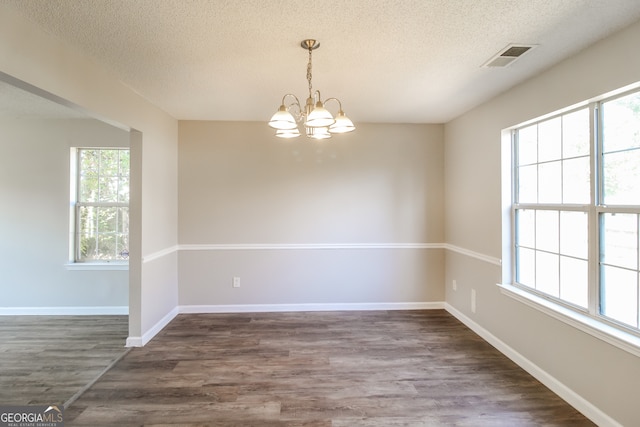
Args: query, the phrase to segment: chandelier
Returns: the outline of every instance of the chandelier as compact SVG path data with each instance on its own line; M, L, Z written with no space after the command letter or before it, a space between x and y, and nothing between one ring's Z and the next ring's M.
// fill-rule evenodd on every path
M298 127L298 122L302 123L306 135L311 138L318 139L324 139L331 138L332 134L346 133L355 130L354 124L344 113L341 102L336 98L329 98L322 102L319 90L313 91L312 82L312 51L320 47L320 43L313 39L306 39L301 42L301 47L308 51L309 55L307 67L307 77L309 93L304 109L295 95L291 94L285 94L282 99L282 104L269 122L269 126L276 129L276 136L283 138L292 138L300 136L300 131ZM338 113L336 118L323 106L332 100L338 103ZM290 104L285 105L288 99Z

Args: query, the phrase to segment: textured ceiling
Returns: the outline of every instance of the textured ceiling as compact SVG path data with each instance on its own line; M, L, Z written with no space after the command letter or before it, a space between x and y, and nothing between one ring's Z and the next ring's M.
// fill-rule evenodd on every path
M314 52L313 85L326 97L340 97L346 112L356 122L390 122L441 123L449 120L604 37L640 19L640 0L323 0L319 1L255 0L0 0L110 70L117 78L177 119L208 120L267 120L277 108L284 92L306 97L306 52L298 45L303 38L317 38L322 47ZM482 68L482 64L510 43L537 44L536 48L506 68Z

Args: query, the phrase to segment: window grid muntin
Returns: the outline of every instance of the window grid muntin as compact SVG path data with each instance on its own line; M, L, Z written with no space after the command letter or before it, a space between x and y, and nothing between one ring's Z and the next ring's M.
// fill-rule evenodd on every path
M521 282L520 268L514 268L514 282L524 288L535 293L539 296L559 302L564 305L568 306L581 312L587 312L590 307L580 305L574 302L544 292L540 290L537 276L538 260L538 254L545 254L557 256L558 295L560 296L568 290L569 286L563 286L561 279L563 273L562 264L563 258L587 262L587 274L589 274L589 258L577 256L562 251L562 238L561 217L563 212L572 212L588 214L587 207L576 205L567 207L567 209L560 209L559 205L521 205L514 206L513 213L516 222L520 222L520 212L525 211L534 211L534 219L533 223L535 229L537 226L537 213L547 211L556 212L558 217L558 228L557 232L558 246L557 252L540 248L537 239L538 234L534 228L533 233L534 245L532 246L520 244L520 227L515 226L516 239L514 247L516 267L520 266L521 249L533 251L534 255L534 264L533 268L534 280L532 285ZM589 221L587 217L587 226L585 230L586 237L588 238Z
M520 203L520 196L519 192L520 186L519 172L520 168L530 166L536 166L536 203L526 203L529 204L543 204L564 205L564 161L573 160L583 158L587 158L592 154L591 151L582 155L572 155L564 158L564 130L565 122L563 118L583 111L589 115L590 120L589 124L591 124L591 112L590 107L581 106L574 109L553 115L548 116L541 120L531 122L521 128L516 129L513 134L512 140L512 144L514 179L513 199L517 205ZM547 165L557 163L560 165L560 203L540 203L540 176L539 169L540 165ZM552 159L540 161L539 144L540 133L539 128L540 124L560 119L559 138L561 145L559 149L560 157ZM523 129L529 129L536 126L536 161L532 163L530 162L520 163L519 138L518 130ZM592 195L591 200L594 200Z
M601 240L600 213L605 212L621 213L626 212L640 214L640 206L604 206L601 202L604 193L603 148L603 128L600 124L603 118L601 104L639 91L634 90L587 105L589 113L589 121L590 195L591 202L587 205L577 204L566 205L562 203L557 204L519 203L520 194L519 167L532 165L537 163L519 164L518 128L512 132L512 201L512 234L514 239L513 250L513 283L536 295L593 317L604 323L627 330L636 335L640 335L640 271L636 271L637 279L637 322L635 326L623 323L602 314L601 303L603 288L601 284L602 269L600 260ZM588 266L588 308L586 309L559 298L540 292L536 289L518 282L519 266L519 238L518 213L520 209L571 211L586 211L588 216L588 235L589 243ZM548 116L538 121L531 121L521 128L526 128L557 117L570 114L585 108L580 107L572 110ZM640 148L630 147L619 151L632 151ZM639 236L638 248L639 266L640 264L640 238ZM536 188L537 193L541 190Z
M118 232L122 227L119 210L116 214L114 233L102 233L102 235L113 234L116 240L115 249L119 247L122 242L126 242L126 248L119 253L115 253L110 258L90 256L82 257L82 239L83 235L81 209L88 207L126 209L128 219L130 174L130 168L123 164L123 154L130 155L129 148L92 148L85 147L76 149L76 186L75 216L74 245L74 262L90 262L94 261L103 262L128 262L128 232ZM115 151L117 155L117 175L116 200L120 200L122 178L126 178L127 187L126 194L126 202L100 202L101 190L100 179L103 175L102 173L103 151ZM87 173L83 173L82 158L83 152L97 151L99 159L97 173L98 187L98 201L83 201L83 192L82 179ZM100 233L97 229L94 239L98 240ZM100 246L96 244L97 254ZM115 175L106 175L112 179ZM126 163L130 165L130 159ZM127 256L122 255L126 251Z

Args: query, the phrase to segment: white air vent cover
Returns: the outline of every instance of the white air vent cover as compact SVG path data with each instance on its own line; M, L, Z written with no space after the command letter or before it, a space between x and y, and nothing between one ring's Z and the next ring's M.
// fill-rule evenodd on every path
M505 67L511 64L517 59L538 45L510 44L495 55L482 65L482 67Z

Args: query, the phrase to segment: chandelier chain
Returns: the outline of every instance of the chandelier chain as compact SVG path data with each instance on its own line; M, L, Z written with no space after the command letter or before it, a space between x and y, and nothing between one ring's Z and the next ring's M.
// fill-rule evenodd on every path
M307 66L307 75L309 94L309 98L313 97L312 96L312 48L308 48L309 54L309 58Z

